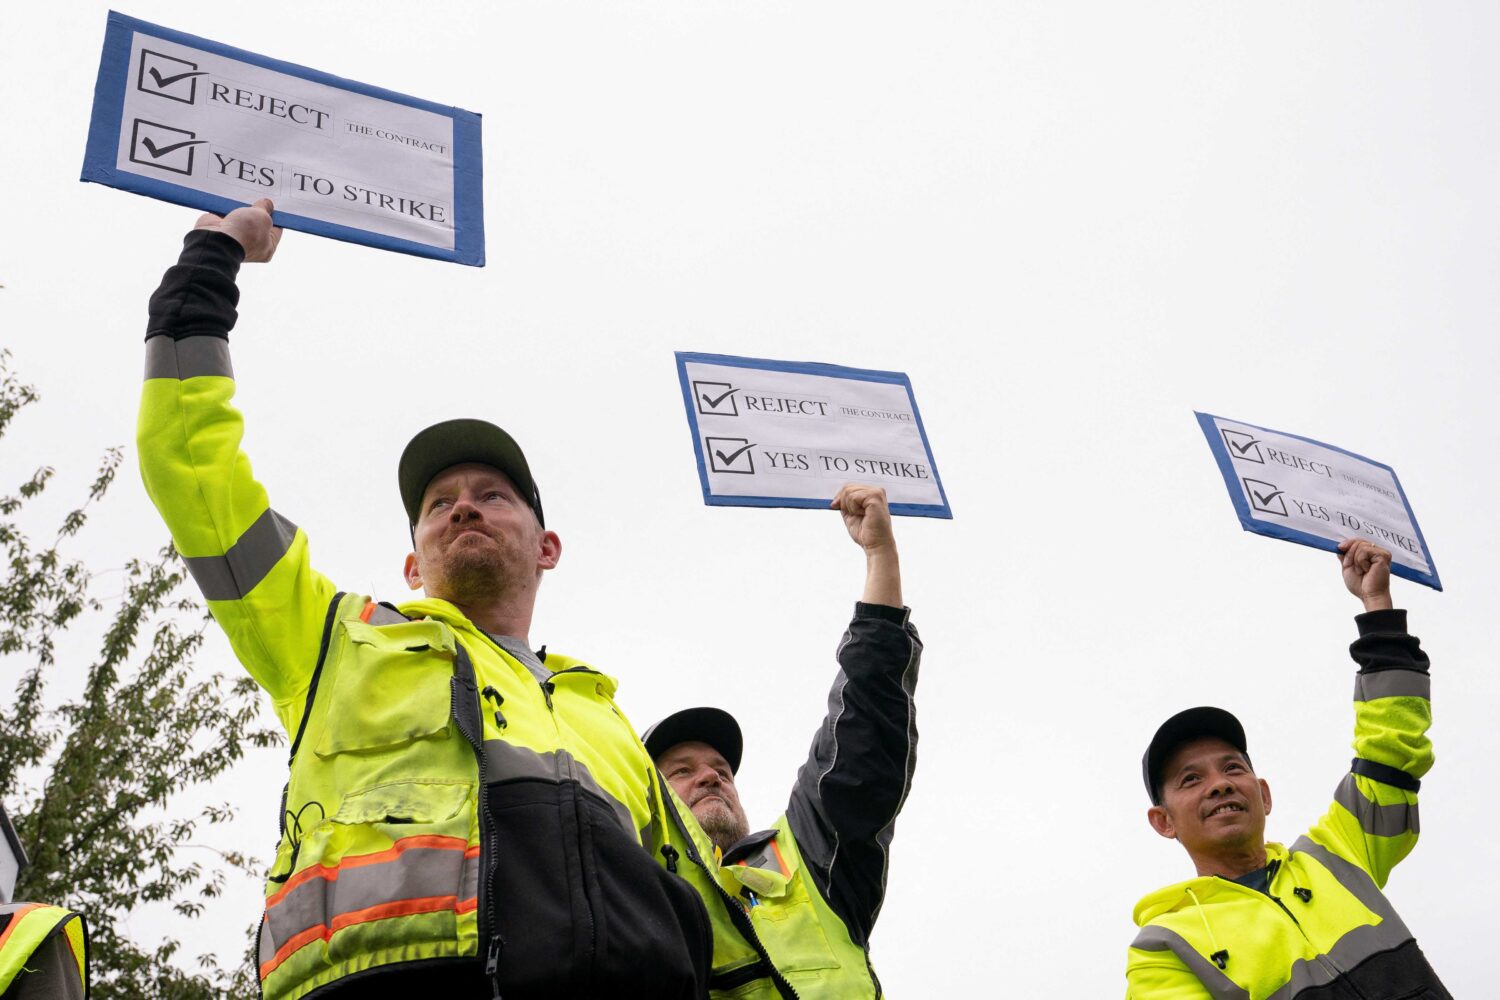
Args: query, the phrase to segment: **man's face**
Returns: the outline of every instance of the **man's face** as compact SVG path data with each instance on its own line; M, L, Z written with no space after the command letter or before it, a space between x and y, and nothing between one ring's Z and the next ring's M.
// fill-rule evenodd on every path
M427 594L465 606L535 590L542 570L555 566L561 550L556 534L542 529L533 511L507 477L497 470L480 464L462 464L440 472L426 487L413 533L414 553L407 558L405 575L412 589L424 588Z
M1223 855L1264 846L1265 819L1272 806L1268 784L1255 776L1243 754L1227 742L1216 737L1205 737L1183 744L1171 754L1161 772L1162 805L1151 807L1147 817L1160 835L1178 840L1194 858Z
M677 745L663 753L657 762L659 768L678 795L691 810L706 834L722 850L726 850L749 833L748 822L740 802L730 766L720 753L707 744L696 741L689 741Z

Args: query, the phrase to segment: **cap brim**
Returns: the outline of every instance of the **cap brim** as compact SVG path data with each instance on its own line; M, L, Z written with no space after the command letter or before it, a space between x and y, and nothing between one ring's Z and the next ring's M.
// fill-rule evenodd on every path
M1222 739L1242 753L1248 754L1245 731L1238 719L1226 710L1210 706L1202 706L1177 713L1161 725L1152 739L1142 760L1143 779L1153 804L1160 804L1159 783L1160 772L1173 752L1183 744L1199 738L1212 737Z
M713 707L700 707L682 710L661 720L649 728L642 739L653 761L679 743L695 741L704 743L712 747L722 755L733 773L737 773L742 757L742 733L735 719L727 712Z
M538 490L522 450L509 434L495 425L476 419L455 419L436 424L418 433L407 445L398 464L398 481L402 501L411 525L418 521L423 496L431 480L444 470L457 465L472 463L487 465L503 473L512 483L537 516L539 522L545 524Z

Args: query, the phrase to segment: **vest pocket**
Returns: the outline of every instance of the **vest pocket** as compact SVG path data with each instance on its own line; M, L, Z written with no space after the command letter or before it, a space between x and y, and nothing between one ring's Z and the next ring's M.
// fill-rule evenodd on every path
M838 968L840 963L835 958L804 884L805 872L800 872L793 878L784 899L767 898L751 911L754 926L777 966L784 973Z
M440 621L422 620L375 627L354 619L342 622L350 641L345 662L340 664L324 727L314 752L324 758L340 753L396 749L420 739L447 737L450 708L450 681L456 646L452 631Z
M297 872L267 900L261 952L263 975L311 944L319 950L311 963L299 956L303 973L353 958L390 951L423 957L449 957L474 950L471 940L465 948L459 915L472 914L477 903L478 848L473 846L476 785L467 782L391 781L361 789L345 797L335 814L302 835Z

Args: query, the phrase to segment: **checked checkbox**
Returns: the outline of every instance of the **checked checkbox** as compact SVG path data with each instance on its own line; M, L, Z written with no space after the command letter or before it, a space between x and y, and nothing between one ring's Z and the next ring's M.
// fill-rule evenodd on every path
M1241 478L1250 500L1252 511L1289 517L1282 490L1273 484L1249 478Z
M693 387L698 413L705 415L715 415L738 416L737 404L734 395L740 390L727 382L693 381Z
M207 141L196 139L196 133L136 118L133 125L129 161L139 164L186 175L192 175L196 146Z
M751 474L755 472L751 450L756 445L743 438L704 437L705 450L709 458L711 471L718 473Z
M198 70L198 64L174 57L142 49L137 81L137 90L187 104L195 103L197 78L208 74Z
M1221 432L1228 451L1232 458L1247 462L1264 464L1264 458L1259 447L1259 439L1250 434L1221 428Z

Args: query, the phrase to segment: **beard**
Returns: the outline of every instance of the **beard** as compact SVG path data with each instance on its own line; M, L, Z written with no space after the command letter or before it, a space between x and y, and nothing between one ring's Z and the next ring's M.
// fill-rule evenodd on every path
M444 553L440 585L429 590L429 594L463 606L478 605L504 597L525 585L524 559L512 540L502 537L489 544L481 542L457 542Z
M726 852L736 843L749 834L748 822L742 810L732 809L723 799L711 794L702 797L692 810L704 832L719 849Z

